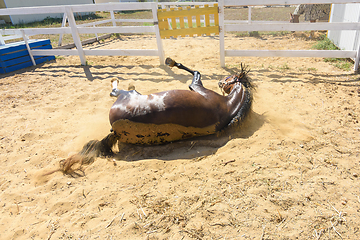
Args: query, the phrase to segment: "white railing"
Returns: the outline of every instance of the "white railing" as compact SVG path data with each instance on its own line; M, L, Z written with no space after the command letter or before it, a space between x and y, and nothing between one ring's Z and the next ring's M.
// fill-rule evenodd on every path
M112 11L111 9L110 14L111 18L106 20L92 22L79 25L77 26L82 27L96 27L99 25L110 23L115 27L117 22L121 23L125 22L138 23L154 23L154 19L116 19L115 16L113 9ZM65 27L68 20L66 13L64 13L62 24L62 27ZM58 46L62 46L62 42L63 34L60 34ZM99 37L97 33L95 33L96 40L98 41L99 39Z
M347 58L351 58L355 60L354 69L356 71L359 65L359 53L360 49L351 51L352 50L268 50L235 50L225 49L225 43L224 36L226 32L249 31L298 31L321 30L360 30L360 22L354 22L330 23L326 22L310 23L296 23L298 24L279 22L259 22L251 21L251 19L245 23L230 24L224 20L224 8L227 6L247 6L270 5L284 5L309 4L349 3L360 3L360 0L254 0L250 1L246 0L219 0L219 25L222 26L222 31L220 31L220 63L222 67L225 67L225 57L242 57L246 56L263 57L322 57Z
M82 65L86 65L86 55L107 56L158 56L160 60L160 65L164 64L164 52L157 22L157 11L158 5L154 2L144 3L118 3L96 4L72 5L49 6L20 8L0 9L0 15L15 15L47 13L64 13L64 18L62 27L52 28L35 28L13 29L4 29L0 30L0 35L20 35L24 34L27 36L42 34L72 34L76 49L59 49L37 50L29 50L30 57L35 56L64 55L79 55ZM91 33L95 34L106 33L155 33L157 41L157 49L100 49L84 50L79 35L80 34L88 34ZM153 15L153 20L145 19L155 24L152 26L116 26L115 22L120 20L114 20L113 11L125 11L128 10L151 10ZM98 11L111 11L113 26L88 27L87 24L81 25L76 25L74 13L79 12L95 12ZM65 28L66 18L70 26ZM61 45L61 37L60 42Z
M158 2L158 5L161 6L162 9L167 8L175 7L190 6L196 6L194 5L202 6L208 4L213 4L217 2Z
M5 45L6 43L6 41L8 41L16 39L20 39L21 38L22 40L23 36L21 35L14 35L2 36L0 33L0 45Z
M13 29L4 29L0 30L0 45L6 38L23 36L26 43L26 36L41 34L72 34L73 39L76 49L63 49L29 50L30 57L34 56L57 55L79 55L82 65L86 64L86 55L119 56L159 56L160 64L164 64L164 52L157 22L157 15L158 3L155 2L147 3L118 3L75 5L47 6L22 8L0 9L0 15L4 15L52 13L64 13L63 23L61 27L53 28L35 28ZM329 23L325 22L313 23L299 23L295 24L286 22L264 21L259 22L251 20L251 6L276 5L315 4L338 3L360 3L360 0L251 0L219 0L220 50L220 63L223 68L225 65L225 57L255 56L256 57L322 57L351 58L355 60L354 69L358 70L360 49L354 50L251 50L225 49L225 42L224 37L226 32L247 31L298 31L321 30L360 30L360 22ZM90 50L84 49L80 40L79 34L87 34L116 33L148 33L156 33L157 49L94 49ZM98 11L109 11L112 19L94 22L80 25L76 25L74 13L79 12L94 12ZM224 21L224 8L227 6L249 6L249 16L247 21ZM115 19L113 12L126 10L152 10L153 19ZM148 22L155 24L152 26L116 26L116 22L128 22ZM177 5L196 5L213 4L214 2L179 3L170 2L166 3L159 3L163 7ZM99 26L97 25L112 22L112 26ZM62 37L59 37L59 44L60 46ZM70 25L66 28L66 20ZM6 36L1 39L1 35L11 35Z

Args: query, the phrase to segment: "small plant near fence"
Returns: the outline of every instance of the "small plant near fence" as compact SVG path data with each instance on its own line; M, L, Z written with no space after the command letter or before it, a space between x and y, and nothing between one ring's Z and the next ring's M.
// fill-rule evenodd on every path
M338 68L346 71L350 71L353 66L353 64L351 60L350 59L336 58L325 58L324 61L329 63ZM327 38L325 34L324 34L320 36L318 41L317 42L317 43L312 46L313 49L324 50L339 50L339 48L328 38Z

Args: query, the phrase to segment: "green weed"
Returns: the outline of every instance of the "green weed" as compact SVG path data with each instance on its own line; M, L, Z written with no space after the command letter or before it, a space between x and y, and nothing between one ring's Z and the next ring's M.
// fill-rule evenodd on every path
M332 58L325 58L324 61L329 63L334 66L345 71L350 71L353 65L353 63L349 61L351 60L346 59Z
M286 64L288 63L284 63L282 66L278 67L280 70L288 70L291 68Z
M324 61L329 63L334 66L345 71L350 71L353 64L350 59L338 58L325 58ZM322 35L317 43L312 46L313 49L324 50L339 50L339 48L329 39L324 35Z
M338 50L338 47L328 38L324 35L322 35L317 43L312 46L313 49L324 50Z

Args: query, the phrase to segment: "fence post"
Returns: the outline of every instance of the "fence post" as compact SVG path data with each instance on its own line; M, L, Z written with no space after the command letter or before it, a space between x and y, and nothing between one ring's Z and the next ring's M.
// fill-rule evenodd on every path
M251 24L251 20L252 22L251 18L252 10L252 6L248 6L248 24Z
M354 63L354 71L356 72L358 69L359 65L360 51L360 46L359 44L357 51Z
M220 57L220 63L221 67L225 67L225 52L224 39L225 35L224 22L224 0L219 0L219 29L219 33Z
M24 32L24 30L21 30L22 36L26 46L31 60L34 66L36 65L36 63L32 54L31 49L28 43L28 39Z
M158 8L158 4L155 2L151 4L152 8L153 19L154 23L156 37L158 50L159 57L160 63L160 65L165 65L165 56L163 48L162 40L160 34L159 27L158 23L159 23L157 15Z
M69 24L71 28L72 35L74 43L77 49L81 62L82 65L86 65L86 62L85 53L84 53L80 38L76 24L73 12L71 6L68 6L64 9L66 9L66 12Z
M96 40L99 41L98 34L96 33L95 32ZM96 26L94 23L93 25L94 29Z
M1 32L0 35L0 46L3 45L5 45L5 40L3 38Z
M63 16L62 22L62 26L60 27L65 27L66 26L66 22L67 18L66 11ZM61 33L59 37L58 47L59 46L63 45L62 44L63 34Z
M114 27L116 26L115 15L114 17L114 12L112 9L110 12L112 23Z

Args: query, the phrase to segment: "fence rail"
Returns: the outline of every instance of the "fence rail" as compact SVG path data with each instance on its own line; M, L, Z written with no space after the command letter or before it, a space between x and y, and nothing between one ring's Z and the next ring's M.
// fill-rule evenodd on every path
M16 15L46 13L64 13L62 27L52 28L36 28L14 29L4 29L0 30L0 35L22 35L29 36L41 34L60 34L59 45L61 45L62 34L72 34L73 39L76 49L69 50L65 49L39 50L32 50L28 47L30 57L37 56L60 55L79 55L82 65L86 65L86 55L128 56L158 56L162 66L165 60L163 47L157 23L157 12L158 6L156 2L150 3L117 3L95 4L71 5L49 6L20 8L0 9L0 15ZM91 33L96 35L103 33L130 33L134 34L145 33L156 33L157 49L101 49L84 50L80 39L79 34L89 34ZM74 13L79 12L95 12L97 11L109 11L111 14L111 19L87 24L77 25L74 17ZM128 10L152 10L153 19L140 19L122 20L114 18L114 11L125 11ZM116 22L122 22L149 22L155 24L152 26L116 26ZM97 25L109 22L113 22L113 26L94 27ZM70 27L64 27L67 19Z
M164 52L159 29L157 13L159 7L179 5L195 5L216 4L216 2L166 3L144 2L146 3L118 3L52 6L0 9L0 15L13 15L53 13L63 13L64 15L62 27L50 28L0 29L0 45L8 38L22 36L27 43L27 36L42 34L72 34L73 39L76 49L29 50L30 57L45 55L79 55L82 65L86 64L86 55L131 56L159 56L160 64L164 64ZM251 0L219 0L219 20L220 34L219 38L220 46L220 66L225 67L225 57L240 57L244 56L267 57L325 57L352 58L355 60L354 69L357 70L359 65L360 48L356 50L351 51L337 50L339 51L321 50L249 50L225 49L225 36L226 32L250 31L300 31L323 30L360 30L360 22L323 23L300 23L294 24L286 22L256 21L251 21L251 7L262 5L284 5L307 4L360 3L360 0ZM104 33L147 33L156 33L157 49L97 49L89 50L83 49L80 39L79 34L87 34L92 33L96 35ZM109 11L112 19L77 25L75 21L74 13L79 12L95 12L98 11ZM224 9L231 6L249 6L249 16L247 21L228 21L224 20ZM128 10L151 10L153 19L115 19L114 15L114 11L125 11ZM149 22L155 24L152 26L116 26L116 22ZM113 26L99 26L97 25L113 22ZM66 20L70 25L66 27ZM61 45L61 37L58 44ZM3 35L11 35L9 36L1 37Z
M359 64L359 57L360 49L351 51L337 50L336 51L332 50L237 50L225 49L225 32L250 31L300 31L323 30L360 30L360 22L322 23L292 23L266 22L259 23L250 20L246 22L231 24L228 22L224 21L224 8L230 6L247 6L270 5L306 4L309 3L315 4L344 3L360 3L360 0L290 0L254 0L250 1L246 0L219 0L219 22L223 29L220 33L220 63L222 67L225 67L225 57L243 57L247 56L260 57L323 57L346 58L353 58L355 62L354 66L354 70L357 71Z

